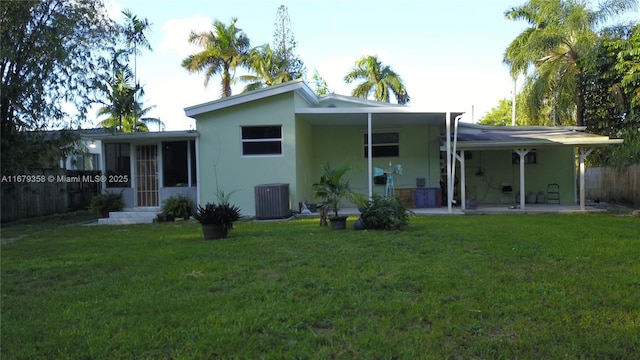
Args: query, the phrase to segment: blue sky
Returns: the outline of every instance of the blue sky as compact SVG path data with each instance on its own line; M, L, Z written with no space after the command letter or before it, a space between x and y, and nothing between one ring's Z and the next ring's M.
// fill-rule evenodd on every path
M185 107L217 99L221 93L219 76L213 77L206 89L203 85L204 74L190 74L180 66L182 59L199 49L186 43L189 30L208 31L214 18L229 24L232 17L238 17L237 25L245 32L254 46L272 42L278 5L287 5L300 59L306 64L308 80L316 68L334 93L349 95L354 86L343 83L343 77L353 66L356 59L364 55L378 55L384 64L390 65L403 79L411 98L410 107L440 111L466 111L477 120L498 103L499 99L511 97L513 85L506 66L502 62L504 50L511 41L526 28L526 23L504 19L504 11L524 2L517 0L408 0L392 1L362 0L321 1L317 0L241 0L237 1L199 0L109 0L108 5L114 16L126 8L153 24L148 35L153 51L145 51L138 59L138 77L145 90L145 106L157 106L147 115L160 118L167 126L167 130L195 129L195 121L183 115ZM233 94L240 93L242 84L233 88Z

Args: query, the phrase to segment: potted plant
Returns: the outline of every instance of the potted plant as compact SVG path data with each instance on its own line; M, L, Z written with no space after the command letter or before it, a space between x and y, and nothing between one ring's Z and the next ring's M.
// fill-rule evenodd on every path
M240 216L240 210L237 206L229 204L229 196L225 196L223 192L219 191L218 194L218 203L208 203L204 206L198 206L194 217L202 226L204 239L213 239L226 238L229 232L233 227L233 222L239 220Z
M351 164L347 162L338 168L332 168L328 162L321 167L323 172L319 182L313 184L312 187L315 192L315 197L323 201L329 208L333 212L333 216L329 217L332 229L336 230L345 229L347 216L343 216L339 215L339 205L341 201L345 199L355 203L358 206L363 204L364 200L362 195L354 193L350 187L349 181L343 178L346 173L351 169Z
M97 216L101 218L108 218L110 212L120 211L124 209L125 205L123 198L122 192L118 193L107 192L95 195L94 195L90 203L90 210Z

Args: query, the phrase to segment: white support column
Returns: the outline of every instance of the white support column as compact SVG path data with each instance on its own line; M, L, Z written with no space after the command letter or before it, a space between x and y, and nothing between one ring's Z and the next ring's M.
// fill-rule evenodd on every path
M465 155L464 151L460 151L460 154L456 155L457 158L460 164L460 172L461 182L460 180L461 188L461 209L464 210L466 209L466 185L465 162L465 158L464 160Z
M373 193L373 182L372 151L372 114L368 112L367 125L367 131L368 157L367 161L368 165L368 191L369 199L372 199Z
M448 213L452 213L453 185L452 173L452 169L451 159L452 161L451 152L451 130L450 113L446 111L445 125L446 123L446 155L447 159L446 163L447 183L447 205Z
M196 159L195 164L196 162L196 199L197 205L201 204L202 202L202 198L201 193L202 183L200 173L200 167L199 148L200 144L199 141L199 137L195 137L195 155Z
M580 209L585 210L586 195L585 182L585 160L588 155L590 155L594 148L580 148L579 164L580 178Z
M517 149L516 152L518 153L520 160L520 206L521 210L525 210L526 199L525 176L525 156L529 153L530 149Z

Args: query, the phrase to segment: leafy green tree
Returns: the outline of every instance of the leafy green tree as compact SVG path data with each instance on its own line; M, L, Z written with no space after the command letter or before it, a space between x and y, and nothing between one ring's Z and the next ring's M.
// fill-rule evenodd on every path
M506 50L504 60L510 67L511 74L515 77L521 74L527 76L525 87L528 99L527 103L531 118L537 118L544 107L551 108L551 112L560 125L574 123L580 126L584 126L584 90L579 83L580 69L578 65L579 59L587 54L597 41L596 27L603 22L636 6L637 0L610 0L601 4L601 8L597 10L589 8L587 2L576 0L530 0L524 4L506 11L505 16L510 20L525 20L530 26L512 41Z
M275 56L284 67L283 72L288 73L291 79L298 79L304 77L305 73L305 68L304 64L296 53L297 46L297 42L291 28L291 21L289 16L287 7L284 5L280 5L277 11L277 19L275 23L275 28L273 42L273 48L275 52Z
M580 77L581 83L585 90L585 121L588 131L617 138L624 138L623 144L596 150L589 158L591 165L614 166L624 166L640 162L640 24L630 27L619 27L608 29L604 31L597 45L589 55L584 57L581 64L582 72Z
M73 120L80 121L86 117L85 110L91 104L94 80L108 74L108 69L101 68L100 61L106 55L104 50L114 47L118 40L117 28L107 15L103 2L99 0L26 0L22 1L0 1L0 41L2 45L0 61L2 76L0 91L0 106L2 169L3 173L18 172L26 167L38 167L25 156L35 144L26 131L40 130L55 126L71 126Z
M316 68L313 74L312 78L312 82L315 88L315 91L317 95L322 96L322 95L326 95L332 92L329 88L327 83L326 81L319 73Z
M505 126L511 124L512 120L512 100L508 99L501 99L496 107L492 108L485 116L477 122L484 125L501 126Z
M410 98L401 77L389 66L382 64L377 56L364 56L357 60L353 69L344 77L344 81L349 84L355 81L361 81L352 92L352 96L366 99L373 93L374 100L385 102L390 102L390 95L393 94L399 104L405 104L409 102Z
M204 86L207 86L212 76L220 73L222 76L221 84L222 90L221 97L227 97L231 96L231 84L237 67L245 66L250 47L250 43L249 39L241 29L236 26L237 18L232 18L231 22L228 27L223 22L216 20L213 23L213 30L211 31L197 33L192 31L189 36L188 42L203 48L203 51L190 55L182 61L182 66L190 73L205 71L205 76Z

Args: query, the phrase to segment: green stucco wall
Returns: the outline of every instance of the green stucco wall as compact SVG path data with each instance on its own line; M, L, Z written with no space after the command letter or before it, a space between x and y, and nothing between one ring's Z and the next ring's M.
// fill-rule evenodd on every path
M512 164L511 157L511 151L494 151L472 151L472 158L465 160L467 199L477 199L478 203L485 204L509 202L502 198L501 183L512 183L515 197L520 190L520 164ZM537 160L535 164L525 164L525 196L532 192L536 194L543 191L546 200L547 184L556 183L560 186L560 203L565 204L574 204L576 191L573 147L550 147L536 150ZM521 201L517 197L516 202ZM458 169L457 178L460 173Z
M391 160L393 165L402 164L403 174L395 177L395 188L416 188L416 178L421 177L425 178L427 187L439 187L440 172L439 133L438 126L420 125L406 125L396 128L387 128L373 127L373 132L399 132L400 140L400 157L374 158L372 162L374 167L387 169ZM364 156L364 147L363 138L367 130L365 118L362 126L312 126L312 139L313 149L311 159L313 165L311 169L312 182L317 181L321 174L321 165L328 160L332 167L337 167L345 161L351 161L354 167L348 176L352 189L357 192L364 194L368 194L368 183L367 160ZM385 185L374 185L373 193L384 194Z
M200 134L199 145L199 164L200 178L198 183L201 203L215 201L217 190L220 189L227 193L234 191L230 201L241 208L243 215L255 215L254 187L259 184L288 183L291 194L295 194L297 185L296 176L296 156L294 102L293 92L283 94L204 114L197 118L197 130ZM241 127L251 125L282 125L283 137L283 154L279 156L260 156L248 157L242 156L241 141ZM297 199L290 196L292 202Z

